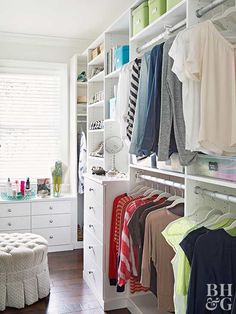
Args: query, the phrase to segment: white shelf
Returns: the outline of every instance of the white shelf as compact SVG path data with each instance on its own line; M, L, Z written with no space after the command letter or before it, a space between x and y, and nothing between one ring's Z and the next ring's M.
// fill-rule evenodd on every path
M78 117L87 117L87 114L77 114Z
M77 82L77 86L83 87L87 87L87 82Z
M229 181L221 179L207 177L194 175L188 175L187 174L186 179L190 180L197 181L210 184L216 185L224 187L232 188L236 188L236 182Z
M185 178L185 174L183 173L175 172L173 171L163 170L155 168L147 167L149 166L133 165L131 163L130 167L135 169L140 170L149 171L154 173L166 175L171 176L182 178Z
M95 75L90 79L89 79L88 83L93 82L103 82L104 78L104 70Z
M88 63L89 66L101 65L104 64L104 51L102 52Z
M104 100L91 104L88 104L88 108L97 108L105 106L104 105Z
M89 133L100 133L104 132L104 129L99 129L95 130L88 130Z
M88 158L92 160L99 161L103 162L104 161L104 157L100 157L90 156L89 154Z
M164 14L158 19L153 22L137 34L130 38L130 41L141 41L147 39L151 39L157 36L165 30L165 25L172 26L173 26L179 22L186 18L186 0L183 0L178 4L170 10L168 11Z
M118 69L106 75L105 78L108 79L118 78L120 73L120 70L122 69Z
M158 306L157 299L152 293L149 293L147 294L130 297L129 301L128 308L132 313L143 314L143 313L148 314L168 314L168 312L158 310Z

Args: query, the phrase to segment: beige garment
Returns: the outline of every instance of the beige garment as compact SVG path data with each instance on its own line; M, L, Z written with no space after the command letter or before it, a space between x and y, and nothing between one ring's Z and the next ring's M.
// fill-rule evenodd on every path
M171 261L174 257L174 253L173 249L166 241L164 237L161 232L166 228L169 223L179 218L180 217L172 213L168 210L164 208L164 209L154 211L148 214L145 224L145 230L143 252L142 264L141 271L141 284L145 287L150 287L150 275L151 277L150 259L152 260L157 272L157 292L159 308L163 310L170 311L174 311L173 296L174 282L173 271Z
M236 87L234 46L225 39L215 27L213 23L209 20L199 24L192 29L192 34L190 42L188 56L185 65L186 75L193 80L201 81L200 110L200 119L199 142L202 147L209 151L222 155L235 154L236 152Z

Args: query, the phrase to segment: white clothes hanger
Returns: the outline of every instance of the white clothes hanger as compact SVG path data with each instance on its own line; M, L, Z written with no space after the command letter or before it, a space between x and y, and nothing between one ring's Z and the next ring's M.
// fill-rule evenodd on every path
M136 192L141 188L144 186L142 185L138 185L134 187L129 193L130 194L132 194Z
M153 187L149 189L145 192L144 192L143 196L146 196L153 192L155 189Z
M236 219L232 224L222 229L226 230L224 231L229 231L235 228L236 228Z
M209 211L210 208L208 206L208 212L204 214L202 210L203 216L202 218L200 214L199 216L200 210L199 208L199 214L195 213L198 211L195 211L192 215L188 216L190 219L195 217L197 220L197 226L205 226L206 223L215 222L215 220L223 214L224 213L220 210L216 209L212 209Z
M144 200L148 199L156 195L160 195L160 194L164 192L159 190L158 190L155 190L151 191L151 193L146 194L148 195L144 195L145 197L141 199ZM146 193L149 191L145 192Z
M181 198L181 196L175 195L174 196L170 196L167 200L168 201L173 201L177 200Z
M236 41L236 5L233 7L231 7L226 10L221 14L218 14L214 16L211 20L217 28L222 35L228 40L232 43L235 43Z
M184 204L185 203L185 199L184 198L180 198L179 196L179 198L175 200L172 204L166 207L168 209L174 208L176 206L180 204Z
M219 224L220 223L226 219L235 219L236 221L236 213L230 212L230 203L227 204L229 204L228 211L227 213L222 213L224 214L220 216L216 219L217 220L213 222L206 225L207 228L211 228L214 227L215 224Z
M136 196L143 195L141 194L150 188L146 186L141 187L137 192L131 194L130 196L135 197Z
M173 195L169 193L165 191L166 192L161 193L157 198L153 200L153 202L157 202L163 198L166 197L164 198L168 198L172 196Z

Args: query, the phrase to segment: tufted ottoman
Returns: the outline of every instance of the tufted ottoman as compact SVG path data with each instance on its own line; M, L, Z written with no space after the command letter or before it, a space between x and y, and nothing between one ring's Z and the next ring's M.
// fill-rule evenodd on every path
M0 233L0 311L4 311L7 306L17 308L22 308L26 305L30 305L36 302L40 299L48 296L50 289L49 275L47 259L47 251L48 245L47 241L43 238L41 236L29 233L22 234L18 233L14 233L10 234Z

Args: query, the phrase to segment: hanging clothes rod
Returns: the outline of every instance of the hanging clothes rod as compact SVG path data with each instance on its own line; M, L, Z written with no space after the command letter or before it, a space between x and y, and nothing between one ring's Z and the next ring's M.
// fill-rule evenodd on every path
M212 2L206 6L201 8L197 10L196 11L196 15L199 19L200 18L207 13L215 8L219 6L229 0L216 0Z
M140 53L165 38L165 36L176 31L181 28L185 26L186 26L186 19L183 20L172 27L167 27L166 25L166 29L165 31L142 46L136 49L137 53Z
M197 194L209 196L215 199L217 199L229 202L236 203L236 196L230 195L225 194L214 191L212 191L207 189L203 189L198 186L196 187L195 188L195 194Z
M137 173L136 176L138 179L142 179L145 180L150 181L161 184L184 190L185 189L185 185L183 184L168 180L154 177L147 175L143 175L139 173Z

